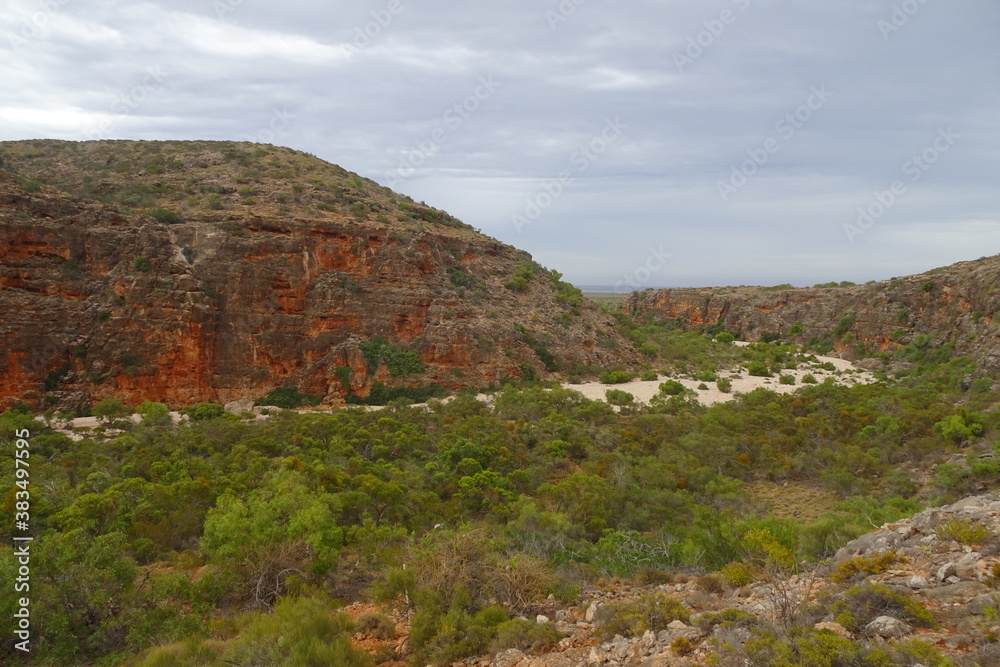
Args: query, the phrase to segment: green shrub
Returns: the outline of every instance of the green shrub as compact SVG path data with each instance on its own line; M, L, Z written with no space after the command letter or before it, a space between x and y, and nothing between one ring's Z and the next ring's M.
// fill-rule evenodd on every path
M219 418L226 414L224 406L216 403L207 402L183 408L180 412L188 417L193 421L202 421Z
M677 396L682 395L685 391L684 385L678 381L674 380L667 380L659 385L659 392L664 395L669 396Z
M810 374L805 374L800 381L804 384L817 384L817 380L814 375Z
M974 419L963 415L950 415L932 425L934 432L951 441L957 444L961 444L981 435L983 431L983 425Z
M93 406L91 410L92 415L105 422L109 422L126 417L132 414L132 410L125 406L121 399L115 398L108 398L100 401Z
M635 397L630 393L622 390L612 389L608 389L605 393L606 400L609 404L617 406L629 406L635 404Z
M779 378L779 383L783 385L794 385L796 382L795 376L790 374L785 375L781 375Z
M772 374L765 362L758 360L748 362L747 368L749 375L759 377L771 377Z
M907 558L898 554L895 549L884 552L858 556L838 564L830 575L830 580L836 583L841 583L849 581L859 576L865 576L879 574L893 568L896 565L908 562Z
M527 290L530 282L534 277L536 272L535 265L530 262L522 261L517 266L510 280L503 284L509 290L522 292Z
M730 344L735 341L735 337L730 333L724 331L719 333L715 337L715 341L722 344Z
M855 324L855 318L849 315L842 318L834 328L833 331L833 335L835 338L839 338L845 335Z
M742 561L734 561L723 567L719 573L729 584L735 587L739 587L748 585L758 580L760 576L759 571L751 565Z
M621 384L630 382L633 378L632 374L629 371L619 370L609 371L599 374L598 378L600 383L605 384Z
M983 545L993 537L989 530L980 524L966 519L957 518L945 522L937 526L934 530L940 539L951 540L967 545Z
M695 623L702 631L710 634L717 627L731 627L754 628L760 625L761 621L752 613L732 608L728 608L717 612L707 612L700 615Z
M727 378L719 378L716 383L718 390L723 393L730 393L732 389L732 381Z
M383 337L377 336L359 346L366 360L369 372L374 373L382 362L386 364L391 375L398 377L403 377L422 372L424 367L419 357L416 353L399 349Z
M640 376L641 380L646 381L656 381L658 378L658 374L654 371L645 371Z
M663 594L652 594L642 596L635 600L611 604L607 608L607 618L600 631L604 637L610 638L620 634L626 637L638 637L649 631L658 632L665 629L669 623L676 619L689 624L690 616L688 610L678 601Z
M519 618L515 618L504 622L497 626L496 635L489 647L490 653L497 653L511 649L527 650L542 652L552 649L565 636L551 623L541 624Z
M300 392L297 387L281 387L273 390L264 397L258 400L254 405L263 406L271 406L286 409L293 409L305 406L314 406L319 404L321 398Z
M790 326L789 335L799 335L803 333L804 328L802 322L797 322Z
M392 401L401 400L411 403L423 403L432 398L441 398L449 394L448 390L438 383L434 383L421 387L386 387L381 381L375 381L367 397L363 400L350 396L346 399L348 403L363 403L369 405L386 405Z
M180 224L182 221L182 217L177 212L163 208L154 208L149 213L149 215L159 222L165 224Z
M149 260L143 257L135 257L132 264L133 269L142 272L146 272L150 271L151 267Z
M856 626L847 628L853 632L858 631L878 616L889 615L922 627L938 627L937 623L929 611L916 600L902 593L898 593L885 585L866 583L851 588L844 594L845 602L839 603L842 607L835 605L834 612L847 611L856 621Z

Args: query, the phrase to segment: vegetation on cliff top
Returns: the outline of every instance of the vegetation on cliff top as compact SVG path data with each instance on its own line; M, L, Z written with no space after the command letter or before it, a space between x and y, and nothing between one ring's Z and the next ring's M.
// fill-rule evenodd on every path
M5 167L17 173L34 186L49 185L73 195L116 207L124 213L144 213L167 225L188 221L218 222L250 213L289 218L314 218L365 219L417 231L431 226L469 232L472 228L444 212L394 192L370 180L304 152L270 145L227 141L122 141L71 142L51 140L0 141L0 160Z

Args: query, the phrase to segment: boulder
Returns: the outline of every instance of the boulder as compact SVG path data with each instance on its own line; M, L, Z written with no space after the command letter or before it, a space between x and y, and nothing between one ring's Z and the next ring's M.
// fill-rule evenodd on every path
M878 637L885 639L900 638L908 633L913 629L908 624L900 620L890 616L880 616L865 626L865 631L869 636Z

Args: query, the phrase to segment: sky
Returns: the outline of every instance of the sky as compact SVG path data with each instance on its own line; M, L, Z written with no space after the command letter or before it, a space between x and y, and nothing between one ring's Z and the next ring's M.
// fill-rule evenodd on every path
M4 0L0 20L0 139L242 139L300 149L444 210L498 240L522 248L578 285L624 290L652 287L864 281L894 277L1000 252L1000 4L994 0L633 0L613 3L596 0L358 0L352 1L174 0L170 2L95 0Z

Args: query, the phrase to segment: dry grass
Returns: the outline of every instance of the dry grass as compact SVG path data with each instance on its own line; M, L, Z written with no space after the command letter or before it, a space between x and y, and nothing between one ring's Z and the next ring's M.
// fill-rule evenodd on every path
M755 504L777 517L793 519L804 524L812 522L834 509L834 505L840 500L835 494L827 490L801 482L781 482L757 481L746 486L748 494Z

